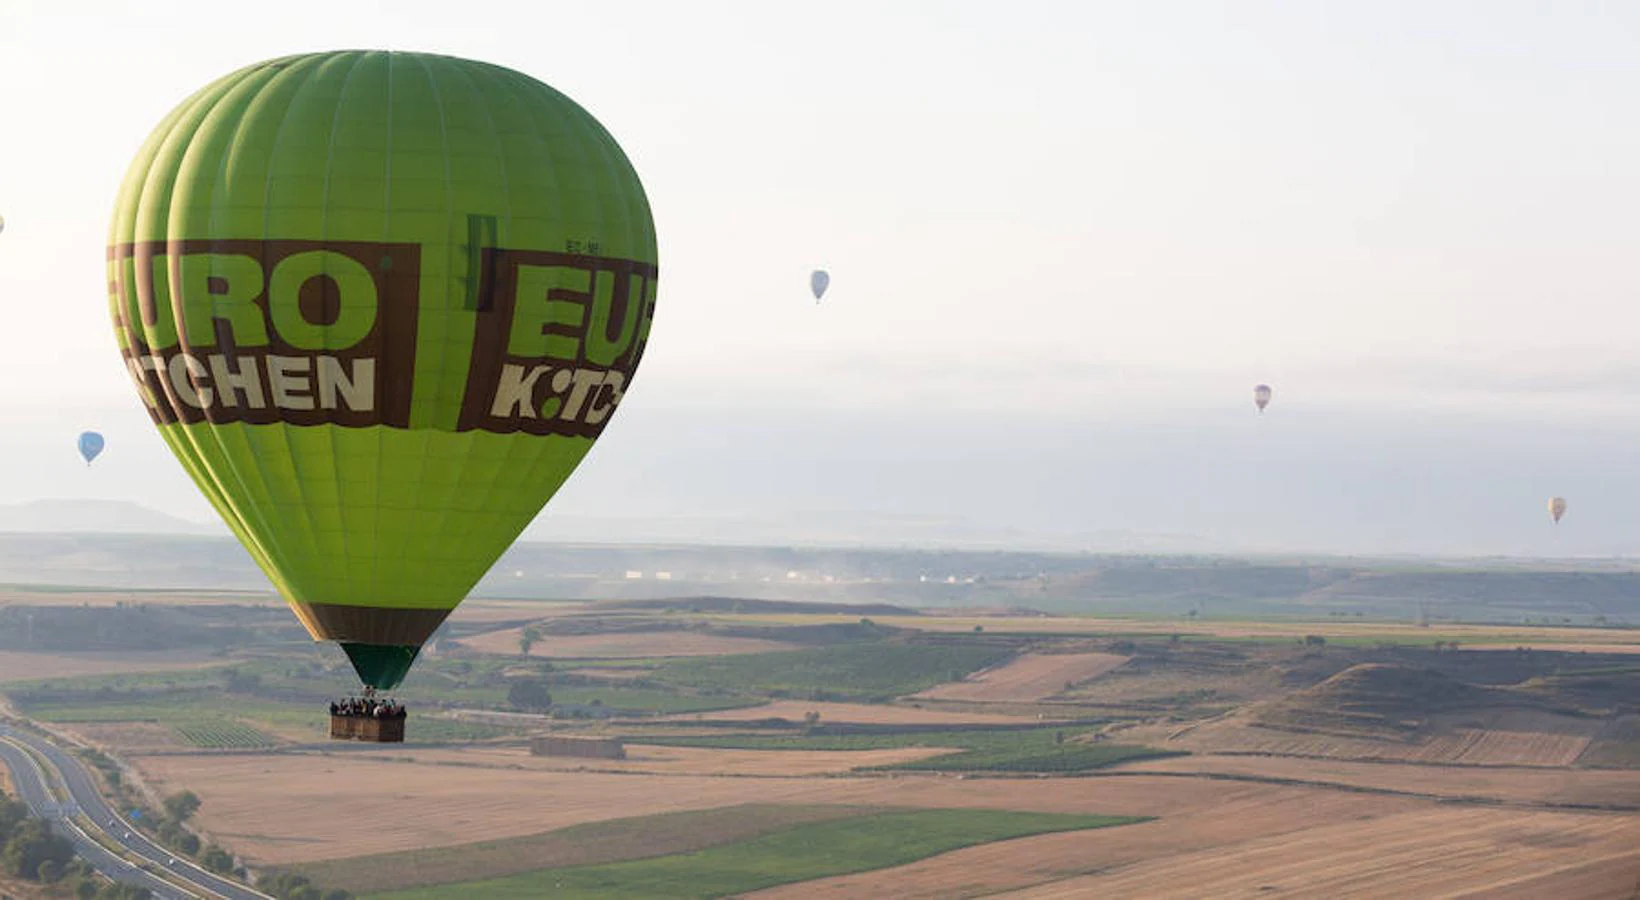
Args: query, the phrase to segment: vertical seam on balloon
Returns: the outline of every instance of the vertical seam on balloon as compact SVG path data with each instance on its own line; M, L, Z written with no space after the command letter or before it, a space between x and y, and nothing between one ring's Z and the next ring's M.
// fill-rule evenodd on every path
M347 92L354 79L375 54L371 52L358 52L342 81L332 115L325 157L326 164L319 207L320 219L320 243L329 243L331 187L335 168L335 138L347 99ZM342 473L338 460L335 426L317 426L321 429L330 447L330 463L334 493L338 548L343 570L352 572L342 487ZM328 341L331 325L322 325Z
M378 598L387 594L381 582L382 545L381 526L381 506L386 444L386 425L378 423L370 428L377 449L374 458L373 494L369 505L372 530L370 570L368 582L371 598ZM393 215L393 132L395 105L393 101L395 52L386 53L387 69L386 127L383 152L385 168L383 189L384 197L381 236L381 243L387 244L392 236L391 223Z
M231 91L248 73L243 71L214 81L211 87L195 95L195 101L174 121L174 125L160 142L149 164L150 173L156 159L165 161L163 176L168 179L161 210L164 216L163 234L168 245L173 230L178 182L188 146L220 102L223 94ZM205 460L187 427L180 420L160 429L161 435L193 479L236 534L251 534L245 518L214 472L204 464ZM179 348L185 331L178 307L179 287L167 278L171 302L169 312L179 335ZM180 409L182 404L165 375L158 378L173 409ZM185 130L187 139L176 153L166 157L164 148ZM147 343L153 347L153 336L143 323Z
M294 450L287 430L292 426L280 421L272 430L286 450L286 458L291 460L296 490L303 516L308 522L308 534L315 557L311 562L318 563L322 558L326 549L320 540L307 490L306 481L301 472L300 457ZM273 167L270 165L264 189L263 226L264 239L268 239L268 226L271 206L272 180ZM301 86L306 88L325 76L326 63L344 58L347 54L336 54L327 58L316 67L320 70ZM293 96L293 102L286 110L276 134L274 147L275 151L292 116L292 111L298 104ZM357 54L343 77L340 91L344 91L358 65L361 54ZM327 148L326 167L327 184L330 170L330 162ZM325 215L322 202L319 214ZM325 229L321 226L321 241ZM304 597L305 601L312 602L312 598Z
M224 490L224 500L241 524L238 532L244 535L243 540L254 548L253 554L275 571L269 578L278 583L276 558L261 535L274 533L267 526L266 514L253 503L238 503ZM223 199L226 194L226 176L233 149L238 145L238 135L244 124L244 117L241 113L231 139L222 143L216 176L211 186L211 209L206 222L207 232L215 233ZM221 432L214 424L207 422L200 436L191 431L186 432L197 453L204 457L201 447L208 438L213 443L232 476L243 490L249 483L228 451ZM212 115L228 101L228 97L254 79L263 70L255 69L229 87L212 110ZM252 89L241 99L240 112L252 105L270 83L278 79L276 75ZM213 470L210 476L220 487L227 479ZM253 518L262 528L252 529Z
M501 82L512 103L518 110L545 162L543 168L553 179L555 200L559 205L557 220L562 225L565 221L562 212L562 191L557 178L558 170L532 104L528 102L535 86L545 86L520 74L503 68ZM495 436L509 443L502 461L504 466L518 465L519 470L532 473L538 471L542 456L548 447L558 443L552 436L546 436L536 439L525 439L521 433ZM510 536L509 546L546 506L544 501ZM497 491L497 485L493 477L486 493L485 509L493 510L498 505L492 502ZM507 549L504 545L486 565L479 578L483 578ZM527 90L519 90L521 81ZM521 457L518 452L521 448L526 451ZM556 98L568 102L561 94Z
M481 65L458 59L452 69L467 81L469 88L480 101L478 105L483 112L490 125L490 136L496 155L501 182L501 198L504 211L502 225L497 228L496 240L499 245L510 241L512 224L511 184L508 176L505 144L501 139L491 105L491 95L481 87L479 79L475 78L471 70ZM460 497L464 493L461 489L467 478L468 468L462 465L456 481L456 494ZM441 532L448 523L452 505L445 505L440 520ZM469 432L465 440L476 445L482 438L482 432ZM463 591L463 597L470 592L485 572L480 572L474 582ZM462 536L464 547L471 535L465 532ZM487 487L494 487L493 475ZM443 360L443 348L441 348L441 363ZM481 66L488 71L491 67Z
M450 171L451 153L444 97L432 68L424 56L416 55L415 59L425 75L439 118L441 157L443 163L445 254L443 288L446 296L438 299L446 301L454 262L453 242L449 239L455 213ZM422 446L415 478L411 483L420 483L425 479L432 442L441 436L437 421L426 423L429 431ZM413 522L425 511L419 501L411 508L404 510L405 517ZM443 381L442 365L434 367L435 387ZM439 364L443 363L443 344L448 343L447 323L439 351ZM427 385L412 385L412 391L425 390ZM424 297L421 307L425 308L432 298ZM443 314L448 317L448 304L444 302ZM418 376L421 369L418 349Z

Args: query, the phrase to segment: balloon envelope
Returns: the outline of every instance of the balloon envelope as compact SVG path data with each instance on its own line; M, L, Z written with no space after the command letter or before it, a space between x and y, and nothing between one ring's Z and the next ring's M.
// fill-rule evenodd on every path
M77 441L79 452L88 465L102 452L105 446L104 437L99 433L91 431L80 433Z
M119 346L144 403L165 441L316 640L338 640L366 684L386 690L400 682L424 642L576 468L619 405L645 348L656 295L656 237L640 179L615 141L588 112L540 81L495 65L429 54L347 51L296 55L252 65L211 83L173 109L140 149L120 190L109 240L110 307Z
M830 279L829 274L823 270L815 270L811 275L811 289L816 300L820 299L828 288Z
M1553 521L1558 524L1567 509L1567 502L1562 498L1557 497L1549 499L1548 508Z
M1262 383L1254 387L1254 397L1255 403L1259 411L1262 412L1270 402L1273 393L1271 387Z

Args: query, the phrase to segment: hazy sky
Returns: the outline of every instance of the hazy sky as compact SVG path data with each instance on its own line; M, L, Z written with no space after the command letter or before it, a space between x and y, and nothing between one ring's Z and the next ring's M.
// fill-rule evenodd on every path
M279 2L250 19L219 2L0 3L0 460L0 503L59 496L117 496L199 519L209 515L141 415L106 324L102 246L112 199L130 156L166 110L212 78L262 58L306 50L371 47L452 53L512 66L566 91L608 126L638 167L657 217L663 279L653 340L630 397L593 457L553 508L567 513L784 515L818 509L957 514L1013 527L1085 533L1128 527L1243 545L1482 552L1640 552L1640 474L1629 451L1640 437L1640 307L1640 118L1640 5L1590 2L1254 2L410 3ZM109 453L88 473L72 456L74 433L94 425L109 434ZM1557 491L1573 500L1563 532L1548 546L1543 501ZM824 305L808 300L807 273L821 265L834 277ZM1254 382L1274 383L1277 399L1262 423L1251 413Z

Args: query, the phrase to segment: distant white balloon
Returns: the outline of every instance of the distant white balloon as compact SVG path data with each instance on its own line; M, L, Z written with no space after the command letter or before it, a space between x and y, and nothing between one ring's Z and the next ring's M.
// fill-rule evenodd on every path
M3 232L4 230L5 221L3 216L0 216L0 232Z
M828 288L830 279L829 274L823 270L815 270L811 275L811 288L817 303Z

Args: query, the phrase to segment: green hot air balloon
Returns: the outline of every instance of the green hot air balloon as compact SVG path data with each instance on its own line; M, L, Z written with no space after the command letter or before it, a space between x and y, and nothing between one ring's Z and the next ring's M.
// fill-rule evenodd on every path
M343 51L288 56L243 68L196 92L166 116L137 154L119 193L107 253L113 322L126 365L165 441L316 640L340 641L366 687L388 689L402 681L421 646L577 467L624 396L646 344L656 296L657 252L652 218L640 181L616 141L588 112L537 79L491 64L418 53Z

